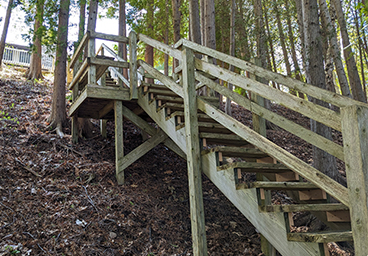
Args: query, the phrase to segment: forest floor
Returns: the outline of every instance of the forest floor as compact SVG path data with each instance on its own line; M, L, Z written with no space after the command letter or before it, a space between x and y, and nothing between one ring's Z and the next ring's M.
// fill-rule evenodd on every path
M81 139L77 145L71 144L70 121L64 130L66 137L60 138L49 129L47 119L51 110L52 81L46 79L37 83L26 81L21 73L11 69L4 69L0 76L0 249L0 255L172 255L192 255L186 162L161 145L152 150L125 170L126 184L120 187L115 180L114 133L113 121L109 121L106 140L99 135L97 122L93 122L95 137L88 139ZM260 236L256 229L246 219L207 178L203 176L204 205L209 255L262 255L260 248ZM281 146L306 161L311 162L311 146L299 139L281 130L268 130L268 137ZM124 122L124 152L128 153L142 143L141 131L128 122ZM307 127L309 123L307 118L281 108L273 108L277 112ZM234 117L251 126L251 113L233 104ZM329 243L332 255L352 255L351 249L341 248L338 244ZM344 171L340 162L339 167L343 175Z

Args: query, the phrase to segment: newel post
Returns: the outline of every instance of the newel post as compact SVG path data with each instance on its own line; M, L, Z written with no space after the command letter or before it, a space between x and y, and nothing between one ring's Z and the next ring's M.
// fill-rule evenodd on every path
M88 40L88 49L87 54L88 52L88 58L90 58L95 57L96 53L95 48L95 40L96 42L94 35L91 35ZM96 76L96 66L91 64L90 64L88 68L89 69L88 74L88 84L95 84L97 83ZM92 32L91 34L93 34Z
M130 98L133 99L137 99L138 97L138 91L137 66L137 36L135 32L131 31L129 35L129 60L130 68L129 72L130 76Z
M193 50L183 47L182 56L182 75L183 81L184 103L185 133L186 131L187 162L189 185L190 211L191 219L191 224L193 247L193 254L196 256L203 255L207 255L206 235L204 213L201 172L201 158L197 113L197 102L195 84L194 66L195 67Z
M368 255L368 244L367 240L368 234L368 107L353 105L341 109L342 119L342 131L343 137L346 172L347 181L349 193L351 223L353 235L355 251L355 255L359 256Z

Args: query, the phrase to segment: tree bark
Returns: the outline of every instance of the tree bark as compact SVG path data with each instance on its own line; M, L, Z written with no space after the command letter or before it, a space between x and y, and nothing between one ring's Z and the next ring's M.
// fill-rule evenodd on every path
M0 42L0 71L2 67L2 63L5 46L8 29L10 21L12 8L13 8L13 0L9 0L7 8L6 13L3 30Z
M125 0L119 0L119 31L118 35L126 37L126 14L125 7L126 3ZM118 55L124 59L125 60L127 60L127 51L126 44L124 43L119 43L118 46ZM128 79L128 71L125 67L124 69L120 69L120 73L122 71L123 76L127 79ZM119 79L119 85L123 86L123 82Z
M340 0L331 0L335 8L339 24L343 47L344 47L344 57L347 67L349 80L353 98L362 102L366 102L366 98L363 91L359 75L357 68L355 59L354 54L352 50L348 33L345 19L342 7Z
M149 22L148 27L148 31L152 31L153 33L154 11L154 2L155 1L151 0L147 2L147 17ZM154 51L153 47L147 44L146 46L145 53L145 61L152 66L154 66ZM147 79L146 77L146 82L148 83L152 83L154 82L153 79L149 78ZM180 22L179 24L179 29L180 27ZM154 36L151 34L150 34L150 36Z
M168 45L169 43L169 17L167 14L165 21L165 26L166 26L165 30L164 39L164 43ZM164 73L167 77L169 74L169 56L170 55L166 54L164 56ZM165 9L166 13L169 13L169 5L168 0L165 0Z
M235 19L236 5L235 0L231 0L231 4L230 21L230 47L229 52L230 56L235 56ZM231 116L232 112L231 107L231 99L227 98L226 100L225 107L225 113ZM233 86L230 82L228 85L228 89L233 90ZM234 71L234 66L230 65L229 68L230 71Z
M26 74L27 79L33 80L35 79L39 79L43 78L42 73L42 43L41 43L43 35L43 31L42 27L44 10L44 0L37 0L36 3L36 10L34 27L33 44L30 66Z
M205 46L210 47L208 48L216 49L216 43L215 24L215 5L214 0L205 0L204 14L205 18Z
M189 14L190 28L191 40L196 43L201 44L201 31L200 22L199 9L198 0L189 0Z
M338 78L342 94L343 96L351 97L351 95L348 82L342 61L340 52L340 48L338 42L335 28L332 22L331 16L327 6L326 0L319 0L319 4L321 12L321 18L323 22L326 26L324 29L328 36L330 45L331 55L334 61L334 65L335 65Z
M172 0L172 4L173 22L173 27L174 43L175 43L180 40L180 31L181 15L180 8L181 0ZM174 59L173 64L173 74L175 70L175 68L179 66L179 61Z
M307 82L315 86L326 89L325 76L323 62L323 58L321 36L317 4L317 0L302 0L303 20L304 30L306 71ZM338 172L336 166L336 158L314 146L313 147L313 166L317 169L323 172L332 178L338 181ZM332 138L331 128L328 127L313 120L311 120L311 130L331 140ZM327 106L327 104L319 100L311 99L312 102L322 105Z
M272 71L277 72L276 62L275 58L273 42L270 31L269 23L268 18L267 11L264 16L265 16L265 22L267 35L268 39L269 47L270 47L269 54L270 56L268 66L269 64L269 69ZM278 88L279 89L275 82L273 81L272 80L272 84L274 88Z
M54 82L51 115L49 121L51 127L55 127L56 131L60 137L63 137L62 128L66 120L65 90L66 72L67 50L67 38L68 32L69 12L70 0L60 0L60 6L58 28L56 56L56 63L54 77Z

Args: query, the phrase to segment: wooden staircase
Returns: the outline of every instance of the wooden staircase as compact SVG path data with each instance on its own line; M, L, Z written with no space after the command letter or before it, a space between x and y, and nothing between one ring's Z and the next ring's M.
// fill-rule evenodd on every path
M139 40L181 61L172 77L166 76L143 61L136 59L136 36L133 31L128 38L97 33L87 33L77 53L81 53L84 45L92 45L95 38L130 43L130 59L127 63L104 45L97 53L110 52L114 57L96 57L90 52L89 60L76 74L69 87L73 92L73 103L69 112L73 119L73 142L77 137L75 121L77 117L89 117L99 119L115 119L115 146L117 179L119 184L124 183L124 169L161 142L182 157L187 158L194 255L207 255L201 180L201 172L206 175L255 227L262 235L262 249L267 256L276 254L276 250L282 255L329 255L326 244L330 242L354 241L356 255L365 256L368 249L366 241L368 234L367 179L365 175L368 162L364 155L367 150L365 128L368 124L368 110L367 105L263 69L252 64L182 39L174 48L140 34ZM265 138L265 119L288 131L340 159L345 161L349 188L344 187L327 176ZM264 108L261 98L267 98L342 132L345 146L339 145ZM236 102L253 113L253 130L222 112L217 98L198 96L196 91L205 86ZM123 151L122 126L124 116L151 137L127 155ZM274 81L339 107L341 114L270 87L257 81L257 76ZM327 225L327 231L298 232L292 216L301 212L310 212ZM253 74L253 79L236 74L205 61L195 58L194 52L205 55L207 60L219 59ZM218 84L215 79L221 79L252 92L252 101ZM112 66L124 86L118 85L98 70L105 70ZM126 79L116 68L129 68L130 80ZM138 86L138 65L143 76ZM72 58L70 69L76 61L78 54ZM147 83L145 78L154 79L155 83ZM157 128L148 124L147 119L155 123ZM279 197L289 198L280 203ZM97 78L101 78L100 86L97 85Z

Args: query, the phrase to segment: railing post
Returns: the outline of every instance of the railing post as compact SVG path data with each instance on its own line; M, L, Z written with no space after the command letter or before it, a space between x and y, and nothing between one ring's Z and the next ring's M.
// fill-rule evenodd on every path
M96 66L94 65L89 65L88 70L89 68L88 75L88 84L95 84L97 83L96 78ZM88 40L88 57L94 57L96 53L95 50L95 39L94 37L90 37Z
M103 138L106 138L107 136L107 130L106 132L107 124L107 120L105 119L100 119L100 132ZM101 76L100 81L101 86L106 86L106 72ZM101 48L101 56L104 56L104 48Z
M349 193L351 223L353 235L355 251L355 255L364 256L368 255L368 245L367 241L368 233L368 154L368 107L354 105L343 108L341 108L342 122L342 129L344 148L345 161L347 182Z
M124 171L119 169L121 159L123 159L124 155L123 133L123 106L122 101L115 100L114 104L114 108L115 126L115 146L116 178L119 185L125 184L124 183Z
M201 158L197 113L197 103L194 73L194 55L191 49L183 47L182 56L182 66L183 64L182 72L184 99L184 113L187 151L187 161L189 185L190 206L191 224L193 247L193 254L197 256L207 255L206 235L203 202L201 171Z
M138 97L138 90L137 85L138 87L137 70L137 36L135 32L131 31L129 35L129 55L130 71L129 69L130 75L130 98L133 99L137 99Z

